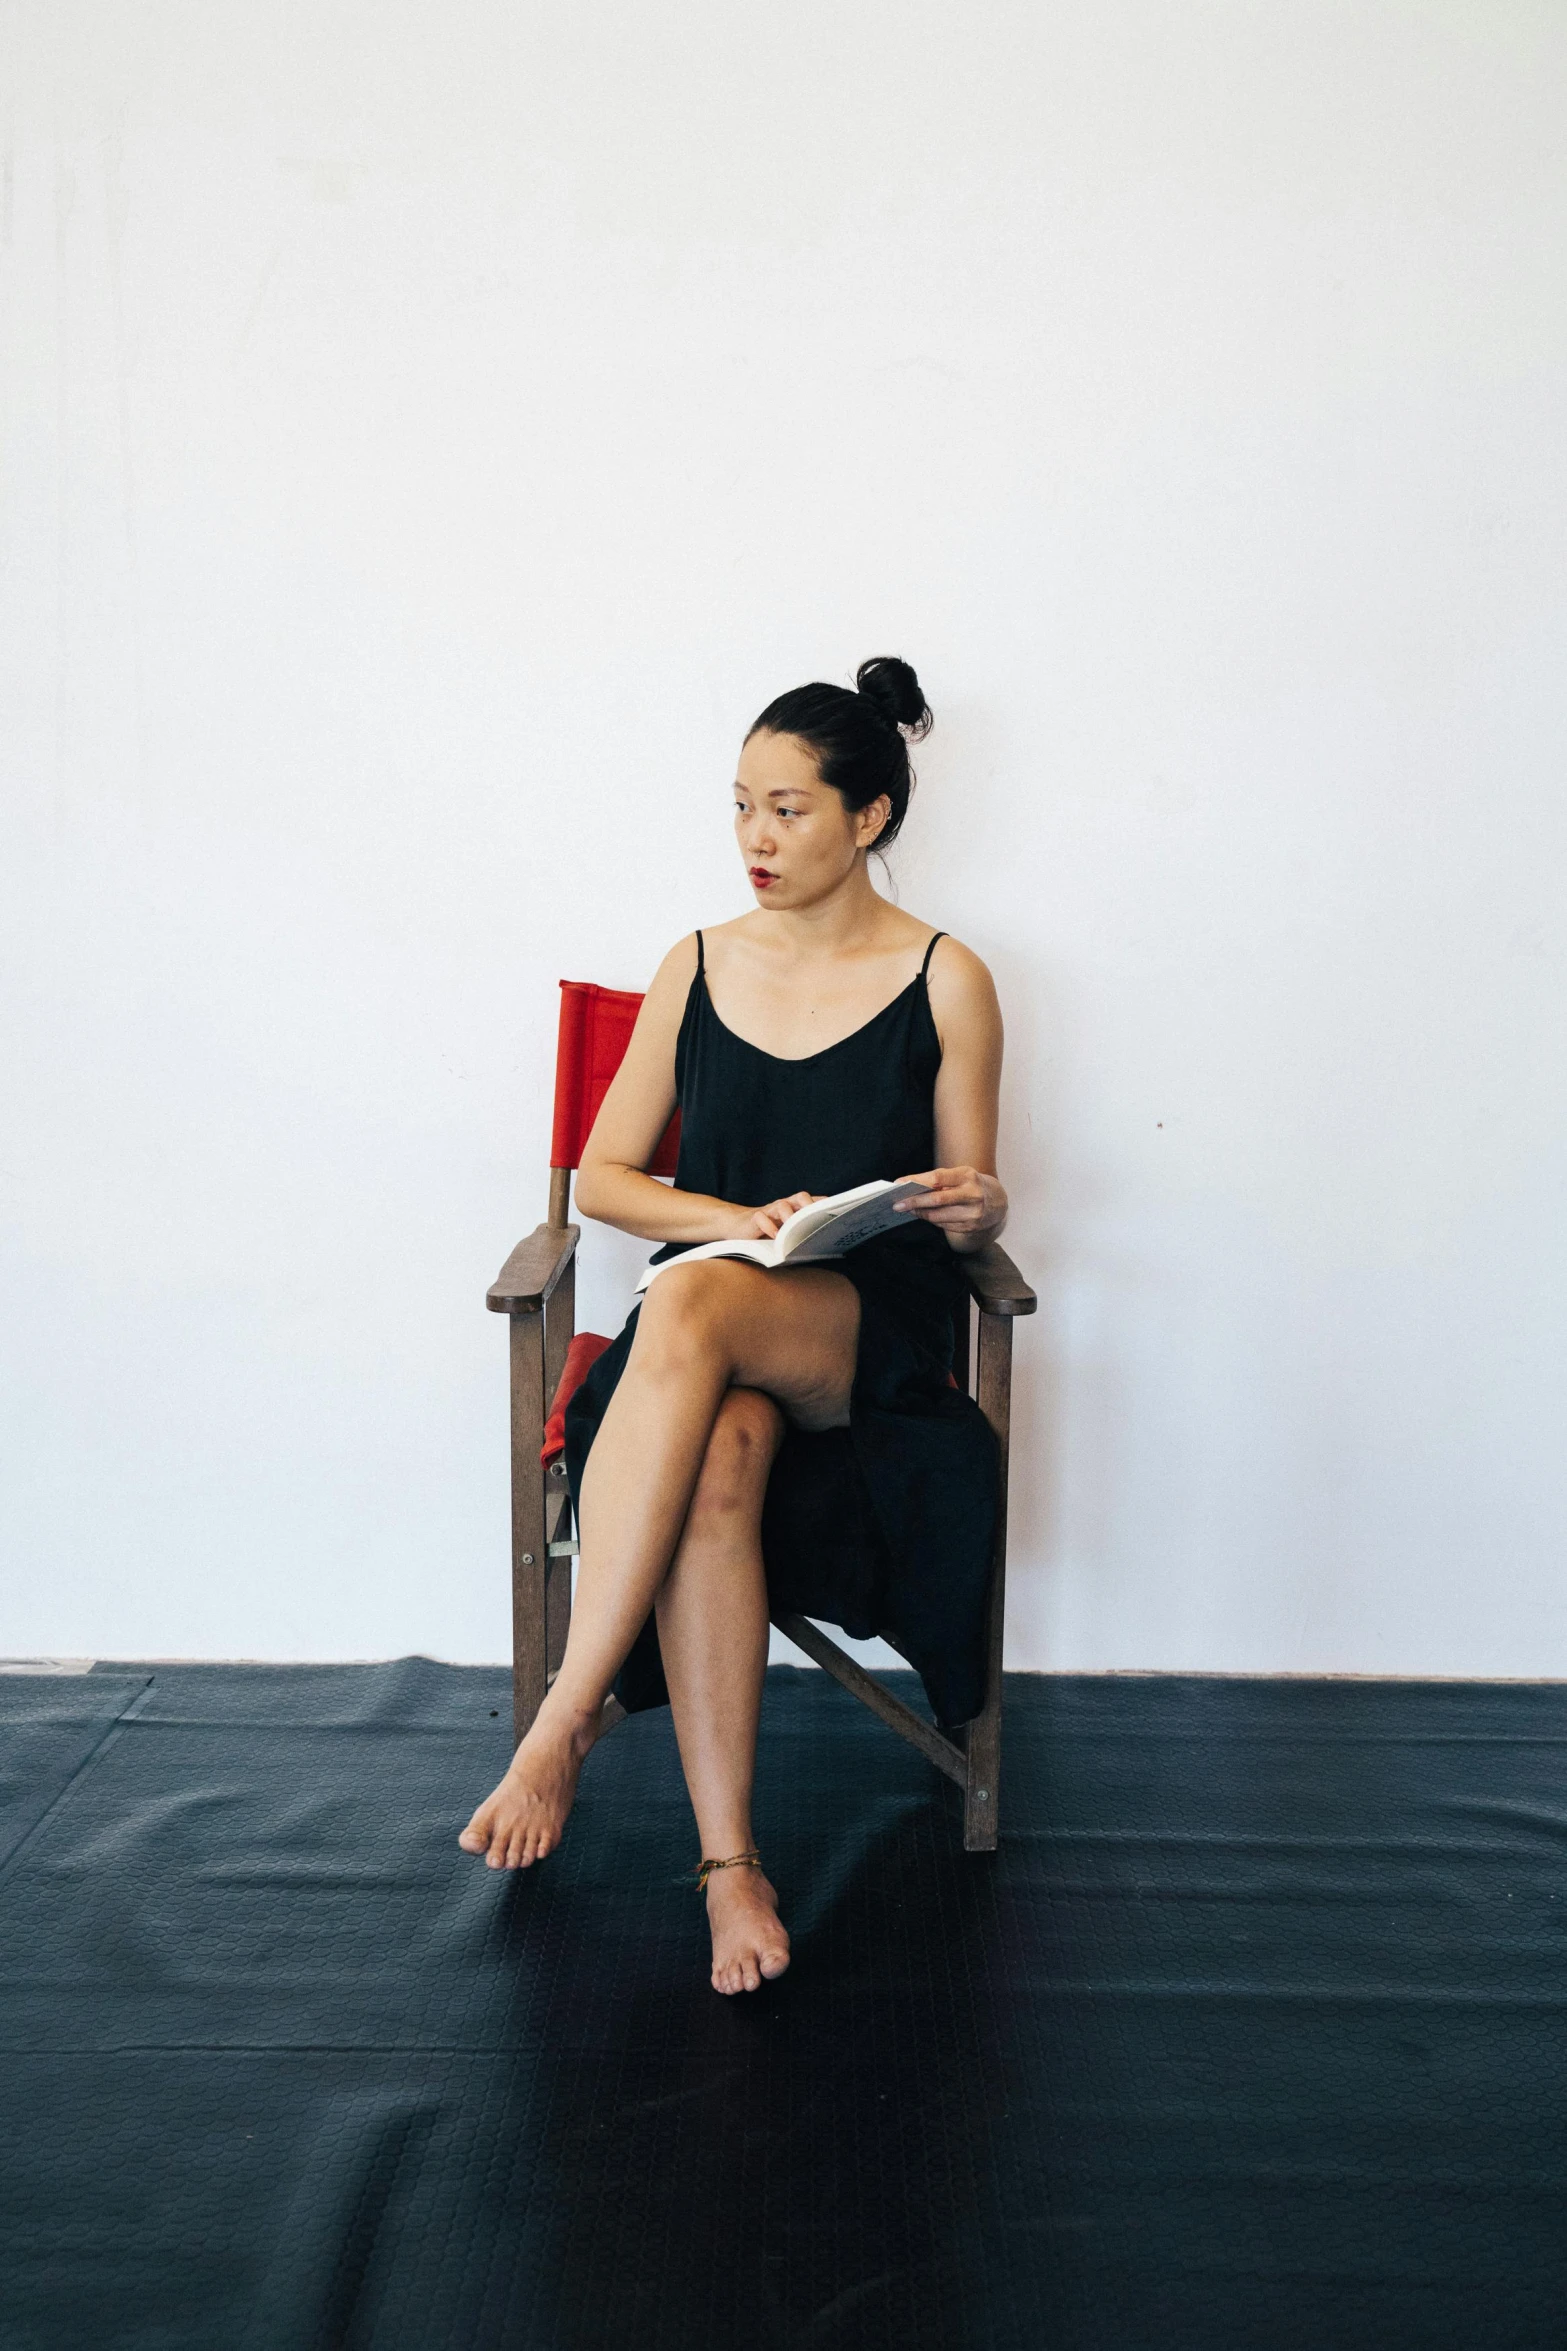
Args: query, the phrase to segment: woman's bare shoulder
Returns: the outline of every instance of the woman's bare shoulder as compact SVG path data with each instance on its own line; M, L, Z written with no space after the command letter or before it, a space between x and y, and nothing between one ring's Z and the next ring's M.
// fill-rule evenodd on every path
M665 994L674 989L687 990L698 964L698 934L694 932L680 939L662 958L648 990L650 998L654 993Z
M699 935L703 943L704 960L709 967L724 967L733 951L738 948L742 962L761 945L765 948L768 941L768 918L757 909L705 927ZM679 967L686 975L687 984L696 967L696 933L673 950L675 957L682 958Z
M694 932L676 943L663 957L645 993L643 1007L637 1023L637 1036L645 1042L671 1048L681 1021L697 965L697 936Z
M943 1034L948 1024L987 1023L999 1019L999 1007L993 976L984 961L960 940L948 933L942 933L930 959L927 981L932 1009Z
M961 990L980 988L994 993L994 982L988 967L973 950L951 933L937 930L934 934L937 941L930 960L929 977L932 988L945 985Z

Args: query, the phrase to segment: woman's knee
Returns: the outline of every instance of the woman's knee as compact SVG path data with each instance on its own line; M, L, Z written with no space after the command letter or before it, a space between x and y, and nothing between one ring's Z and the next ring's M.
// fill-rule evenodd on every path
M676 1363L682 1359L709 1358L724 1350L734 1309L736 1287L733 1276L742 1269L724 1261L703 1261L690 1266L671 1265L648 1289L640 1309L635 1349L645 1358L655 1355Z
M738 1515L759 1518L768 1478L785 1426L783 1413L772 1399L758 1391L735 1388L727 1392L710 1434L688 1515L687 1528L734 1520Z

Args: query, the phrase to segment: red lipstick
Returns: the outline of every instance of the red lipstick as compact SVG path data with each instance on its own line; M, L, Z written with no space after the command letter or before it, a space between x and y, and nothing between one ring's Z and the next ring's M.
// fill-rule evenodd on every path
M753 867L748 870L750 880L754 888L763 889L772 886L780 877L767 869L759 867Z

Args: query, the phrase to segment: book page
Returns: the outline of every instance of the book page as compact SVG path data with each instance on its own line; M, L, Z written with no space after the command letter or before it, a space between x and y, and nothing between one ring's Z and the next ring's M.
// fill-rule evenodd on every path
M888 1179L875 1179L870 1183L811 1201L785 1219L776 1236L780 1262L790 1257L819 1229L862 1203L880 1198L892 1188Z
M873 1194L835 1212L829 1219L821 1220L788 1254L789 1263L811 1262L840 1255L883 1232L898 1228L910 1220L898 1210L898 1203L928 1188L907 1180L897 1184L887 1182L863 1189Z
M897 1203L926 1189L914 1181L878 1180L810 1203L787 1218L774 1238L707 1242L682 1252L679 1257L648 1267L635 1287L639 1295L667 1265L725 1258L744 1260L769 1270L787 1262L807 1263L839 1256L865 1240L908 1221L897 1213Z

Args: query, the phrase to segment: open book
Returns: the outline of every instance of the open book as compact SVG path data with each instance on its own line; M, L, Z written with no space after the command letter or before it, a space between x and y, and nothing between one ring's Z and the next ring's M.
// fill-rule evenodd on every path
M700 1244L673 1258L648 1266L636 1288L640 1293L667 1267L705 1259L742 1259L771 1270L788 1263L808 1263L839 1257L868 1239L911 1220L898 1212L898 1203L929 1188L911 1180L896 1182L882 1179L811 1202L789 1215L773 1238L721 1240Z

